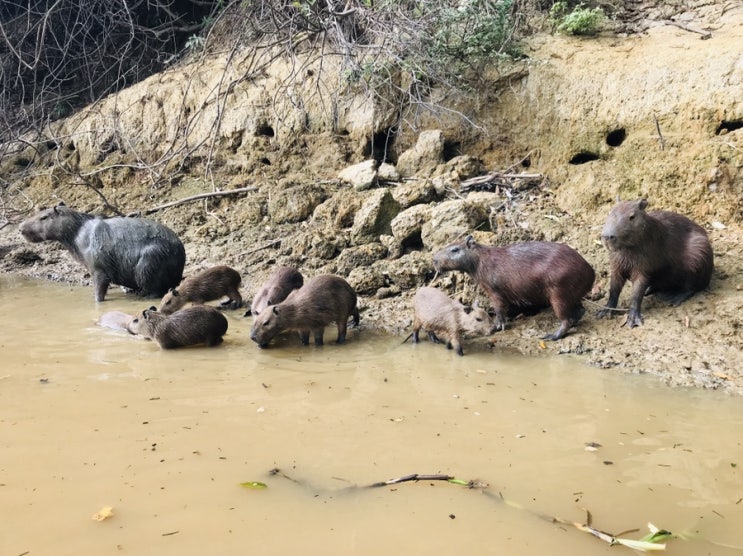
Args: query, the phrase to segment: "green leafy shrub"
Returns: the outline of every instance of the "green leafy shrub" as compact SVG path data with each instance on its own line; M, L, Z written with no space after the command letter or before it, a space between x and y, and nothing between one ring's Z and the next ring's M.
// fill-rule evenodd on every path
M589 36L596 35L599 31L606 18L602 9L597 7L592 9L580 4L573 8L572 11L568 11L568 7L567 2L559 1L554 4L550 11L550 17L557 32L572 35Z

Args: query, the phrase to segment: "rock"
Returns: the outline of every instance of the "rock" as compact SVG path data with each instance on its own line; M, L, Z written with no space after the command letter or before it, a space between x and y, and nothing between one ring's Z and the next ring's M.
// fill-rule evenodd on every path
M431 218L431 214L433 209L431 205L415 205L398 214L391 222L392 235L400 246L403 249L412 242L421 243L421 234L423 225Z
M369 189L375 186L377 182L377 161L372 159L346 168L338 173L338 177L340 180L351 185L357 191L361 191Z
M300 222L307 219L313 212L316 207L324 201L327 196L324 190L317 186L311 184L309 185L298 185L291 187L281 189L272 193L268 202L268 215L273 222L278 224L285 223L293 223Z
M395 166L391 164L387 163L382 163L379 167L377 171L377 180L383 182L400 182L401 177Z
M463 200L453 200L443 202L433 208L430 220L423 225L422 229L421 238L425 247L432 250L436 249L460 237L469 233L482 224L488 222L488 214L481 205Z
M392 191L393 198L401 205L401 208L407 208L413 205L423 203L428 203L437 199L439 195L431 181L426 179L420 179L407 182L397 186Z
M421 132L414 147L404 152L399 156L397 164L397 169L401 176L406 177L433 172L438 165L443 162L444 142L444 136L441 130L431 130Z
M383 259L387 256L388 250L382 243L375 242L345 249L336 259L336 272L341 275L349 275L353 269L372 265L375 261Z
M356 213L351 231L351 237L354 244L359 245L379 241L379 237L384 234L391 235L391 221L400 212L400 205L396 202L387 188L372 190L362 204L361 209Z

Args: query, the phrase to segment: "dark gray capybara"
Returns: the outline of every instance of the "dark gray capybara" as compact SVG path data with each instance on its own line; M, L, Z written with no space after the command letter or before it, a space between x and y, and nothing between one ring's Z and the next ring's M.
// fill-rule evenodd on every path
M103 301L110 284L116 284L132 290L141 297L161 297L172 287L177 286L181 279L185 261L185 250L183 244L173 231L163 225L149 219L121 217L105 218L76 211L61 204L55 207L43 210L21 224L20 231L25 239L34 243L49 240L58 241L81 263L89 270L94 284L96 301Z
M254 297L251 306L251 311L252 315L257 316L268 306L277 304L285 300L288 295L294 290L302 287L304 282L302 274L295 268L280 266L274 270L258 292Z
M434 341L446 340L447 348L455 350L458 355L463 355L462 340L465 336L487 336L496 330L493 321L486 311L475 304L467 306L449 297L439 289L432 287L420 287L414 297L414 319L412 336L414 344L419 341L419 333L421 329L427 330L429 338Z
M153 307L144 311L129 322L127 329L131 334L138 334L148 339L154 339L162 349L167 349L204 344L208 346L215 346L221 344L228 327L228 322L224 315L217 309L211 306L197 305L176 312L170 315L166 315L158 311Z
M360 317L356 304L357 296L353 289L343 278L333 275L321 275L311 279L302 287L293 291L283 302L266 307L255 319L251 331L251 339L262 348L267 347L273 338L285 330L299 330L302 343L307 346L312 332L316 346L323 345L323 336L324 328L333 321L337 324L337 344L345 343L348 320L352 315L354 327L358 325Z
M569 246L560 243L532 241L501 247L480 245L471 235L463 240L450 244L437 252L432 260L437 271L458 270L468 273L491 299L496 317L496 327L503 330L507 319L520 314L534 314L543 309L551 306L560 322L560 326L554 333L545 335L543 339L556 340L565 336L569 329L577 323L585 312L581 299L591 290L595 277L595 271L582 256Z
M165 314L171 314L183 308L187 303L200 304L227 296L229 300L223 305L230 308L237 309L242 305L242 297L239 291L241 280L239 272L228 266L220 265L205 270L186 278L175 288L171 288L162 299L159 310Z
M597 316L602 317L612 314L617 306L620 293L627 280L632 281L632 290L626 324L631 328L642 324L641 303L645 295L654 294L661 299L675 306L709 286L714 265L713 251L706 230L685 216L669 211L645 211L647 201L642 199L635 201L621 201L611 209L602 232L602 240L609 251L611 272L609 298L606 306L598 311Z

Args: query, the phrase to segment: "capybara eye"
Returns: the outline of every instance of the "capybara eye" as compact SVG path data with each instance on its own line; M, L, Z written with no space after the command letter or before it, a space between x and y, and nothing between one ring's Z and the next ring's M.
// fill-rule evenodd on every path
M137 318L133 319L132 323L136 324L137 322L138 324L139 320L140 319Z

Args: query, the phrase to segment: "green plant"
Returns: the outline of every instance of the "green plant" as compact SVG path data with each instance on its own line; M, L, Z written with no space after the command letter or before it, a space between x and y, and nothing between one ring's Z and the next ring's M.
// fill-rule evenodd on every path
M606 16L601 8L587 8L583 4L579 4L569 11L567 2L563 1L559 1L554 3L550 11L550 18L556 31L560 33L572 35L589 36L596 35L599 31L606 18Z

